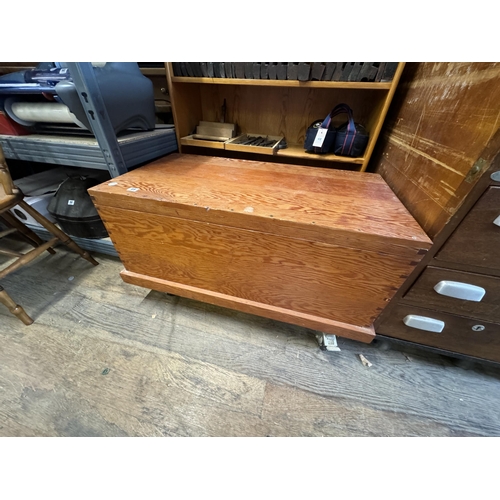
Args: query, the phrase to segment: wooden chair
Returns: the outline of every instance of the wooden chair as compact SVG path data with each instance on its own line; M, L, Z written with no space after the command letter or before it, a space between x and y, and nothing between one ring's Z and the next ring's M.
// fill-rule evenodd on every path
M95 266L99 264L90 254L79 247L72 239L23 200L24 196L20 189L16 188L13 182L0 144L0 218L8 229L0 232L0 239L5 236L17 232L35 248L24 254L7 249L0 249L0 254L17 257L15 261L0 272L0 280L33 260L45 251L54 254L53 246L61 242ZM54 237L47 242L43 242L38 236L8 211L16 205L20 206L39 223L51 233ZM16 304L0 284L0 302L4 305L26 325L30 325L34 322L27 314L21 306Z

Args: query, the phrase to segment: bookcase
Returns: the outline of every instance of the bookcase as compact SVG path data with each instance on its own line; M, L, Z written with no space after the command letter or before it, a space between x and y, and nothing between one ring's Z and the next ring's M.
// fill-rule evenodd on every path
M168 62L165 66L180 153L229 157L274 162L355 170L362 172L366 170L403 70L405 63L398 63L394 76L390 82L346 81L312 81L198 77L178 76L174 74L172 63ZM307 128L312 122L325 117L338 103L346 103L353 109L355 121L365 126L370 136L364 155L358 158L337 156L333 154L322 155L307 153L303 146ZM200 121L236 123L239 133L244 133L284 137L289 147L266 153L249 153L244 146L238 151L227 151L220 142L195 140L191 137ZM346 121L346 115L337 117L337 125Z

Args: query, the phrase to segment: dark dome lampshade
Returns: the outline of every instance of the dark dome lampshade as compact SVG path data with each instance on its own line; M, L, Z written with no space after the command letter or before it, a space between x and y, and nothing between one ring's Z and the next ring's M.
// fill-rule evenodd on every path
M94 239L106 238L108 234L102 221L87 191L90 188L100 183L99 180L89 177L80 176L67 178L59 187L56 193L50 202L47 209L60 225L62 230L71 236Z

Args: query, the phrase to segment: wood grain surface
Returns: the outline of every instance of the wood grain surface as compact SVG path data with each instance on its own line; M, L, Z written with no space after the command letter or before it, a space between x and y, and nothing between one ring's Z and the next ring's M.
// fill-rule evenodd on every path
M232 159L173 154L114 179L111 186L108 182L92 188L88 191L99 206L110 205L144 212L185 217L193 220L210 221L220 224L256 229L275 234L293 234L320 241L340 242L344 240L346 245L359 247L367 245L388 253L407 253L408 249L427 249L432 243L379 175L284 165Z
M379 102L383 102L387 94L388 90L378 90L331 89L306 87L300 88L292 88L219 85L200 85L200 91L203 120L220 121L220 108L225 98L227 105L226 122L239 124L241 133L280 135L286 137L287 143L303 146L307 127L313 122L319 119L323 120L338 103L346 103L353 109L356 122L363 123L371 133L376 121L372 116L373 109ZM347 121L346 115L335 118L335 124L339 125Z
M99 266L95 268L61 246L54 256L41 257L42 265L28 266L1 281L16 299L27 304L36 322L27 328L6 310L0 309L0 436L379 436L500 436L499 370L480 366L465 370L446 357L413 350L383 351L374 346L339 338L340 353L319 351L312 330L129 285L120 279L121 261L99 254ZM362 354L374 365L366 369L357 355Z
M259 304L263 314L283 321L300 320L299 324L317 328L322 320L328 333L345 334L344 325L332 325L331 321L353 326L351 337L370 341L373 337L372 323L425 253L430 241L384 182L378 175L304 168L250 161L177 154L172 155L89 190L94 202L126 269L146 286L198 299L220 300L214 303L250 312Z
M487 169L500 143L498 134L500 119L500 63L450 63L407 63L387 117L386 124L371 160L370 167L381 174L426 232L434 238L456 211L475 184L481 173ZM496 147L489 151L485 150L491 142L496 142Z
M413 267L412 261L400 257L289 238L235 228L148 214L147 219L143 213L97 205L99 212L127 270L135 273L178 283L268 305L365 327L370 327L376 317Z
M158 278L132 272L124 269L120 274L124 282L162 292L168 293L195 300L199 300L216 306L227 307L246 313L252 314L320 331L329 334L337 335L362 342L369 343L373 341L375 336L373 327L369 326L364 327L333 320L318 316L276 306L211 291L205 288L199 288Z

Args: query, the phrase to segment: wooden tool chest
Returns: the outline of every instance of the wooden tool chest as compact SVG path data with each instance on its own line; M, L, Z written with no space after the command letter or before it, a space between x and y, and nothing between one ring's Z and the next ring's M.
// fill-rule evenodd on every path
M207 302L367 342L374 338L373 322L431 245L430 240L379 175L194 155L173 154L89 190L125 268L121 275L126 282Z

